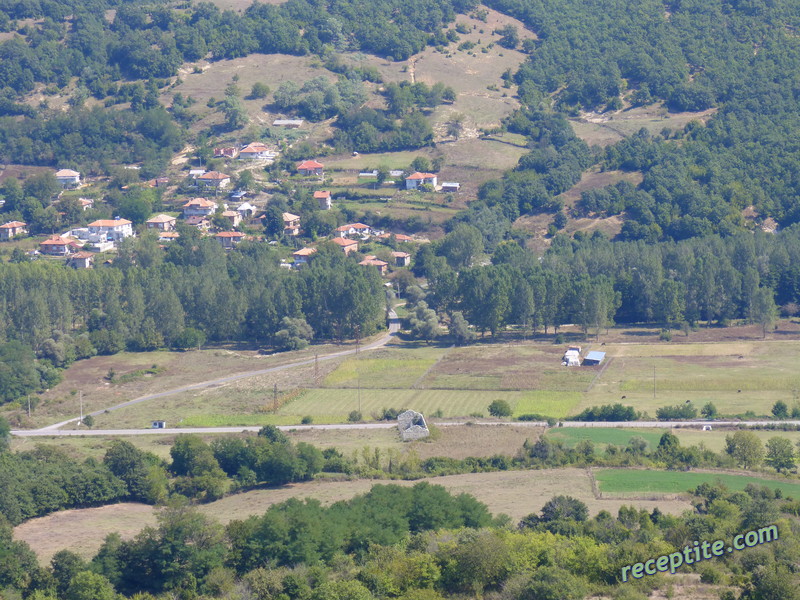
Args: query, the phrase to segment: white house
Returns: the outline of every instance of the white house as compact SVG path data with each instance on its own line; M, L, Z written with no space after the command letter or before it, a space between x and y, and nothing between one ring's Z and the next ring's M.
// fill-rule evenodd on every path
M313 196L318 202L320 210L330 210L332 206L331 192L326 190L322 191L315 191Z
M273 159L277 156L277 152L276 152L264 144L259 142L255 142L246 146L239 151L238 159Z
M445 192L450 192L452 193L460 191L460 183L456 182L442 182L441 189L440 191Z
M305 247L298 250L293 253L294 260L293 264L295 268L300 268L305 265L309 264L313 255L317 252L316 248Z
M55 176L61 186L65 188L75 187L80 184L80 173L76 171L68 169L61 169L55 173Z
M362 223L351 223L353 224L348 224L335 228L333 235L336 237L344 237L357 236L362 238L366 238L376 233L371 228L371 227Z
M110 241L116 241L133 235L132 221L118 218L109 220L97 220L87 225L90 235L95 235Z
M436 174L416 172L405 178L406 189L418 189L419 185L427 184L432 186L435 188L437 184L437 178Z

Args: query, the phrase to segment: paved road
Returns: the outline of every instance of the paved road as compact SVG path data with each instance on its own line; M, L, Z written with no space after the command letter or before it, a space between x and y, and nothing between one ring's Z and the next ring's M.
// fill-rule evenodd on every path
M185 392L219 385L251 377L272 373L306 365L313 364L316 360L325 361L353 354L359 351L367 351L385 346L396 334L400 329L400 320L393 309L389 313L389 328L387 333L377 340L359 348L341 351L274 367L241 373L147 395L87 414L96 416L136 404ZM35 431L48 432L52 435L54 430L58 430L64 426L79 421L80 416L47 426ZM15 435L23 435L19 430ZM239 427L236 431L242 431Z
M239 426L232 427L145 429L92 430L88 429L74 430L57 430L44 428L36 430L12 430L11 434L18 437L87 436L158 435L188 433L210 434L225 433L256 432L260 430L261 426ZM688 428L699 429L706 425L710 425L715 428L729 426L800 425L800 420L786 420L780 421L759 420L755 421L674 421L670 422L650 421L616 422L577 422L565 421L560 425L570 427L605 428ZM388 429L396 427L396 422L376 423L327 424L278 426L278 429L286 431L328 430ZM534 427L547 427L547 422L494 421L486 422L472 420L470 421L451 421L434 423L437 427L464 426L470 423L482 425Z

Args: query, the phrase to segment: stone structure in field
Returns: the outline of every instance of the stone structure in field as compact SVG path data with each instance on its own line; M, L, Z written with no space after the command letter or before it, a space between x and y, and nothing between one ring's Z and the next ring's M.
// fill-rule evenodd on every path
M426 438L430 435L423 415L412 410L408 410L398 415L398 427L403 441L409 441Z

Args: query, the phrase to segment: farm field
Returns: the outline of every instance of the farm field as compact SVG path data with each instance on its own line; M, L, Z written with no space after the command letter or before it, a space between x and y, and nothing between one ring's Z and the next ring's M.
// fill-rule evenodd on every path
M800 499L800 483L782 480L724 473L694 471L690 472L635 469L601 469L593 472L602 493L638 494L651 493L681 494L703 483L721 482L732 490L739 491L751 484L779 489L787 496Z
M456 475L427 479L430 483L442 485L452 493L468 493L485 503L493 514L506 513L516 522L527 514L539 511L546 501L559 494L568 494L585 502L593 515L604 509L615 515L621 505L633 505L650 511L656 507L665 513L678 514L692 507L683 499L661 500L640 500L609 498L595 499L587 472L579 469L519 471ZM118 531L125 537L131 537L142 528L155 522L155 508L139 504L123 503L106 507L63 511L29 521L15 528L14 538L28 542L44 564L58 549L69 548L88 559L95 553L108 533ZM378 482L371 480L350 481L317 481L237 494L199 507L200 511L225 523L263 513L271 505L293 498L314 498L328 504L364 493L377 483L394 483L407 486L414 485L416 481Z
M647 441L651 449L656 448L663 433L669 431L678 437L682 446L697 446L702 444L707 448L716 452L722 452L725 447L725 437L732 434L735 430L731 428L724 429L716 428L712 431L702 431L697 428L688 428L658 429L592 428L570 427L565 427L549 429L546 434L549 439L562 441L566 446L571 447L583 440L589 440L601 447L610 444L624 446L634 437L641 437ZM751 430L763 443L775 436L784 437L790 440L795 444L800 441L800 431L785 431Z
M578 410L594 405L622 401L653 417L657 408L691 401L698 409L708 402L713 402L721 415L736 415L751 411L756 415L769 415L772 405L779 399L791 406L797 402L800 385L800 374L791 365L800 355L800 343L794 340L769 340L765 341L743 341L726 343L656 344L627 344L607 343L604 349L612 360L601 377L586 395Z

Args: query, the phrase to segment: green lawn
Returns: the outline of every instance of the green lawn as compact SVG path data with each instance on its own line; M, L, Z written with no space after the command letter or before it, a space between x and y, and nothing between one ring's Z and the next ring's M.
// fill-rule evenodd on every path
M436 358L419 358L377 359L363 358L345 360L337 369L325 378L324 385L328 387L356 387L360 384L362 388L410 388L436 362Z
M781 490L785 495L800 498L800 483L749 476L713 473L625 469L603 469L595 472L595 477L602 492L613 493L639 493L646 492L669 493L683 493L695 488L702 483L712 483L720 482L732 490L743 490L747 485L752 484Z
M563 418L574 411L574 407L581 402L582 395L577 392L567 392L557 391L535 390L536 391L524 392L518 402L512 406L514 416L518 416L524 414L540 414L546 416L557 418Z

